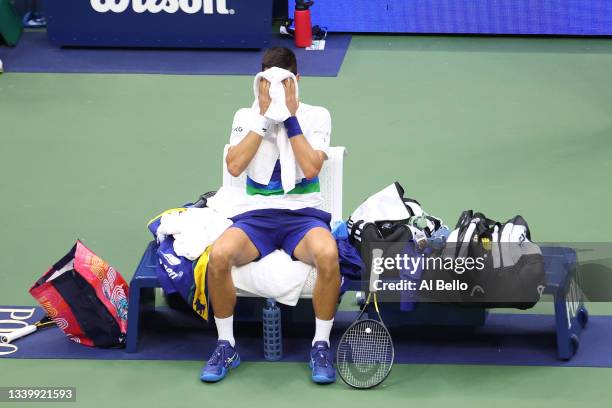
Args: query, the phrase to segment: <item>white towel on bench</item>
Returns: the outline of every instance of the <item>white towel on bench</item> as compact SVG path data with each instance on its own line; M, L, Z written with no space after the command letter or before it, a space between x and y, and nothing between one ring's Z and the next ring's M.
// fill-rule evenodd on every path
M214 210L209 208L190 208L182 212L171 212L163 215L160 221L160 225L157 231L157 235L172 235L174 239L173 247L176 254L192 261L200 257L207 247L213 243L232 223L232 221L224 217Z
M311 266L299 261L293 261L290 256L281 250L276 250L257 262L253 262L241 267L232 268L232 276L235 287L250 294L268 298L273 298L280 303L292 306L296 305L304 288L306 282L309 275L315 269Z

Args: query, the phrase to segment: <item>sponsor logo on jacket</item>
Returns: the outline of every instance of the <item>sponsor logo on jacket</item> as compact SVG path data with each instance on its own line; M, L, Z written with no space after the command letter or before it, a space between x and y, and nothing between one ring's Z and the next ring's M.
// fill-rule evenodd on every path
M181 278L183 276L183 272L181 271L176 272L171 268L160 261L160 264L164 269L168 275L170 279L174 280L177 279Z
M174 266L180 265L181 262L182 261L172 254L168 253L163 253L162 255L168 263L169 265Z
M171 14L182 12L189 14L201 13L210 15L212 14L231 15L235 14L235 10L227 7L227 0L90 0L91 7L97 12L102 13L112 12L117 13L122 13L126 11L131 4L132 10L137 13L158 13L163 12Z

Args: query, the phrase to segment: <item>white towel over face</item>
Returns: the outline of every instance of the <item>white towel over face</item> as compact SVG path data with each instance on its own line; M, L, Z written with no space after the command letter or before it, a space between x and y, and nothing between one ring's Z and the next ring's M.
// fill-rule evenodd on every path
M256 75L253 86L255 100L252 108L259 113L259 86L261 79L265 79L271 83L269 91L272 103L263 115L275 124L269 132L270 136L264 138L256 154L247 169L247 175L255 182L266 185L270 182L275 164L277 159L280 159L283 191L288 192L295 187L296 182L304 178L303 173L296 162L294 154L283 123L291 114L286 106L285 91L282 81L289 79L295 82L296 95L299 95L297 80L294 74L286 70L277 67L273 67Z
M271 103L269 108L264 114L265 117L277 123L283 122L292 115L286 106L285 93L283 81L290 78L295 84L297 97L299 94L297 79L293 73L284 69L276 67L272 67L262 72L258 73L255 77L253 86L256 108L259 108L258 101L260 80L264 79L270 82L270 86L269 91L271 99Z

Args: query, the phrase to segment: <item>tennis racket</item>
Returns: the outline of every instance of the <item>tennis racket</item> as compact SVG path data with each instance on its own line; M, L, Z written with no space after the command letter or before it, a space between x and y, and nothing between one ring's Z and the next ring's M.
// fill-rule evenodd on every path
M34 324L23 327L12 332L7 334L0 335L0 343L10 343L17 339L24 337L41 329L55 326L56 324L52 319L46 316L44 318Z
M378 306L377 295L373 283L375 276L371 273L369 293L363 308L357 318L342 336L337 349L336 362L338 372L343 381L351 387L362 389L372 388L383 382L389 374L393 365L394 357L394 346L388 330L382 320ZM369 319L361 319L372 300L379 320ZM377 256L383 255L381 250ZM374 251L375 258L377 250Z

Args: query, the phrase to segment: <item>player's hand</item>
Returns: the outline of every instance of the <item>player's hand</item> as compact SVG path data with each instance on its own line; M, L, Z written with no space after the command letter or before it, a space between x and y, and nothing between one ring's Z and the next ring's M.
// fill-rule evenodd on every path
M283 81L283 85L285 90L286 101L286 105L288 109L292 116L295 116L298 109L299 103L296 90L295 82L290 78Z
M269 91L270 87L270 82L262 77L259 83L259 94L258 98L259 102L260 114L263 115L266 113L271 103L271 99Z

